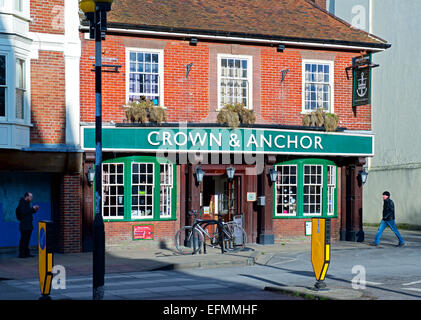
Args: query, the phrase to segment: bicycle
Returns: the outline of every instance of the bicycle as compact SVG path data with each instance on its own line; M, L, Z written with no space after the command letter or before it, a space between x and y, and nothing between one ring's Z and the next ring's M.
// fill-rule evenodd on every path
M175 237L175 244L178 251L183 254L194 254L199 251L201 253L202 245L205 254L206 252L206 248L205 235L208 239L209 245L215 248L219 245L221 248L221 252L224 253L226 248L227 251L236 251L240 249L243 249L247 240L246 234L243 228L234 222L232 221L226 223L221 221L215 220L197 219L197 210L193 210L188 213L194 217L194 221L192 226L186 226L177 231ZM217 225L217 231L210 233L207 228L212 225Z

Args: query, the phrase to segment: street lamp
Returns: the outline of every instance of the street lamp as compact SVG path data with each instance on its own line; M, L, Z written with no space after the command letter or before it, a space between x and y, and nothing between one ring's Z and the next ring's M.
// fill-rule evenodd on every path
M79 7L84 13L90 24L90 38L95 40L95 143L96 147L95 160L95 215L93 227L93 300L102 300L104 295L105 259L105 233L104 222L102 216L102 170L101 166L102 162L102 55L101 40L105 39L105 33L107 29L106 20L106 13L111 10L112 0L79 0Z

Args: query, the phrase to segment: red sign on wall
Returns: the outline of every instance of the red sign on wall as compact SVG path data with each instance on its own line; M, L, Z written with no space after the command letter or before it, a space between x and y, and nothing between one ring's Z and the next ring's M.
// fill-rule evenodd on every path
M133 225L133 240L153 240L154 238L154 225L150 224L151 225Z

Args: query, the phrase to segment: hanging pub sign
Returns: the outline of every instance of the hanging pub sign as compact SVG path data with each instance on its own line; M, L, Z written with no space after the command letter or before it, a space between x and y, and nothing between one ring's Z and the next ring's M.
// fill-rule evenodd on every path
M353 76L353 107L358 106L370 104L371 92L371 66L372 68L371 59L371 54L367 54L362 56L354 57L352 62Z

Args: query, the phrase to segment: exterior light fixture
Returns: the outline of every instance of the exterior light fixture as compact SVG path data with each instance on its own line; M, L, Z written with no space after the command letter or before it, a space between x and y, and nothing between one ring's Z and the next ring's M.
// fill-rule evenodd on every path
M205 176L205 171L202 170L201 165L200 165L195 168L196 180L199 185L203 180L204 174Z
M229 180L233 180L235 172L235 168L230 165L231 166L226 169L227 175Z
M277 179L278 173L277 169L276 171L273 167L271 168L269 168L268 172L270 177L270 181L273 183L275 183Z
M189 42L190 45L195 46L197 45L198 41L198 39L196 38L191 38Z
M367 180L368 176L368 173L365 168L362 168L364 169L359 171L359 175L361 179L362 184L365 184Z
M285 46L283 44L279 44L277 47L277 52L283 52L285 50Z
M86 173L88 181L88 183L90 186L94 183L95 179L95 170L92 164L91 165L88 169L87 173Z

